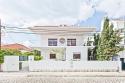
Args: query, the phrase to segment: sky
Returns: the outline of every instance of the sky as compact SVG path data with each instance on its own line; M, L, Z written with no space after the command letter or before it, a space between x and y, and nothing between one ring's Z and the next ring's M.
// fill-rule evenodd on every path
M114 19L118 19L124 17L125 15L125 0L0 0L0 18L2 22L2 25L6 26L17 27L25 27L37 25L56 25L65 24L70 25L89 26L93 26L97 28L97 30L100 30L101 24L102 19L107 16L110 18ZM2 37L2 42L5 43L20 43L26 45L35 44L36 46L40 44L40 40L39 36L32 34L6 33L7 29L5 29L3 30L4 34Z

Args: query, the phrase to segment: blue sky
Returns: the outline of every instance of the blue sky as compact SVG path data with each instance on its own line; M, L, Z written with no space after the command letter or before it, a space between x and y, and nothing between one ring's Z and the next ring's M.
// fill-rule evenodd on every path
M118 19L125 16L125 0L83 0L19 0L0 0L0 16L3 25L9 26L24 27L38 25L56 25L63 24L72 25L89 26L93 26L97 27L97 30L101 30L100 29L101 22L104 17L104 16L108 16L109 18ZM25 34L5 33L4 37L3 35L2 38L2 42L5 43L22 43L27 45L29 43L36 44L34 45L39 45L40 37L33 34ZM6 29L3 32L9 31ZM18 31L16 30L14 29L14 31Z

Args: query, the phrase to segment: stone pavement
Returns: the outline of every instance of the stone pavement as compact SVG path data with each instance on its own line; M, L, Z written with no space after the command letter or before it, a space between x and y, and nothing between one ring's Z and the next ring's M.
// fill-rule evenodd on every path
M36 76L41 77L48 77L52 76L59 77L96 77L94 76L99 77L125 77L125 71L121 72L0 72L0 77L7 77L12 76L10 77L14 76L12 77L16 76L25 77L38 77Z
M4 78L0 78L0 83L125 83L125 78L121 77L117 78L119 77L8 77Z
M121 73L117 72L0 72L0 83L125 83L125 72L119 72Z

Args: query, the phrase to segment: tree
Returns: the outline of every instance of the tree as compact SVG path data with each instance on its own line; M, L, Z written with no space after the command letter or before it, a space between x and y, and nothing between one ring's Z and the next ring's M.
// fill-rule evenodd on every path
M2 50L0 50L0 63L1 65L4 61L4 53L6 53Z
M98 33L94 34L94 41L90 41L90 39L88 37L87 46L91 46L92 44L92 42L95 47L93 48L89 48L88 51L88 60L96 60L96 58L97 52L96 53L98 46L99 39L100 37Z
M98 45L96 46L98 46L96 51L97 53L97 57L96 55L97 60L110 60L112 56L113 56L120 51L124 49L123 48L117 45L120 43L120 42L122 38L123 37L120 37L119 31L115 30L113 30L113 26L114 28L113 24L110 24L110 22L108 18L105 18L105 19L102 32L101 33L100 38L98 42Z
M9 55L14 55L18 56L21 55L21 51L14 49L1 49L0 52L0 63L3 63L4 61L4 56L9 56L7 55L11 56Z
M97 33L98 34L94 34L94 40L93 44L95 47L93 49L93 59L96 60L97 60L97 56L96 58L97 53L98 45L100 37L101 36Z
M35 50L33 50L34 60L37 61L44 59L43 58L43 56L41 56L41 51Z

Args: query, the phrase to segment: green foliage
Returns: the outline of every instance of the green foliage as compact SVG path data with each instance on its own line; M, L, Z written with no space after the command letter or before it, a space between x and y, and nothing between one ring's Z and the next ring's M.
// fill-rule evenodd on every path
M4 56L8 56L12 55L19 56L29 56L34 55L34 60L39 61L37 60L42 60L43 58L41 55L40 51L36 50L34 50L31 52L22 52L18 50L10 49L1 49L0 52L0 63L3 63L4 61Z
M93 49L89 48L88 51L88 60L96 60L97 51L99 39L100 39L100 35L97 33L95 34L94 35L94 40L93 44L95 47Z
M16 56L21 55L21 51L16 50L12 49L2 49L1 51L3 56L8 55L18 55Z
M4 55L3 57L0 53L0 64L4 62Z
M117 45L120 43L120 42L122 38L120 36L119 32L114 30L113 29L113 24L109 24L109 20L107 17L104 22L103 29L103 30L99 39L96 52L97 52L96 58L98 59L96 60L110 60L112 56L113 56L124 48L121 47Z
M37 61L42 60L44 58L41 56L34 56L34 60Z
M43 58L41 55L41 52L37 50L33 50L34 60L37 61L44 59Z
M97 59L96 55L97 55L98 43L99 43L100 35L98 34L94 34L94 42L93 43L95 47L94 47L92 51L93 51L93 60L96 60Z
M0 52L0 63L3 63L4 61L4 56L11 55L21 55L21 52L17 50L7 49L1 49Z
M26 56L30 56L35 54L32 52L25 52L23 53L22 54L22 55Z
M37 50L33 50L33 55L37 56L41 56L41 52Z

